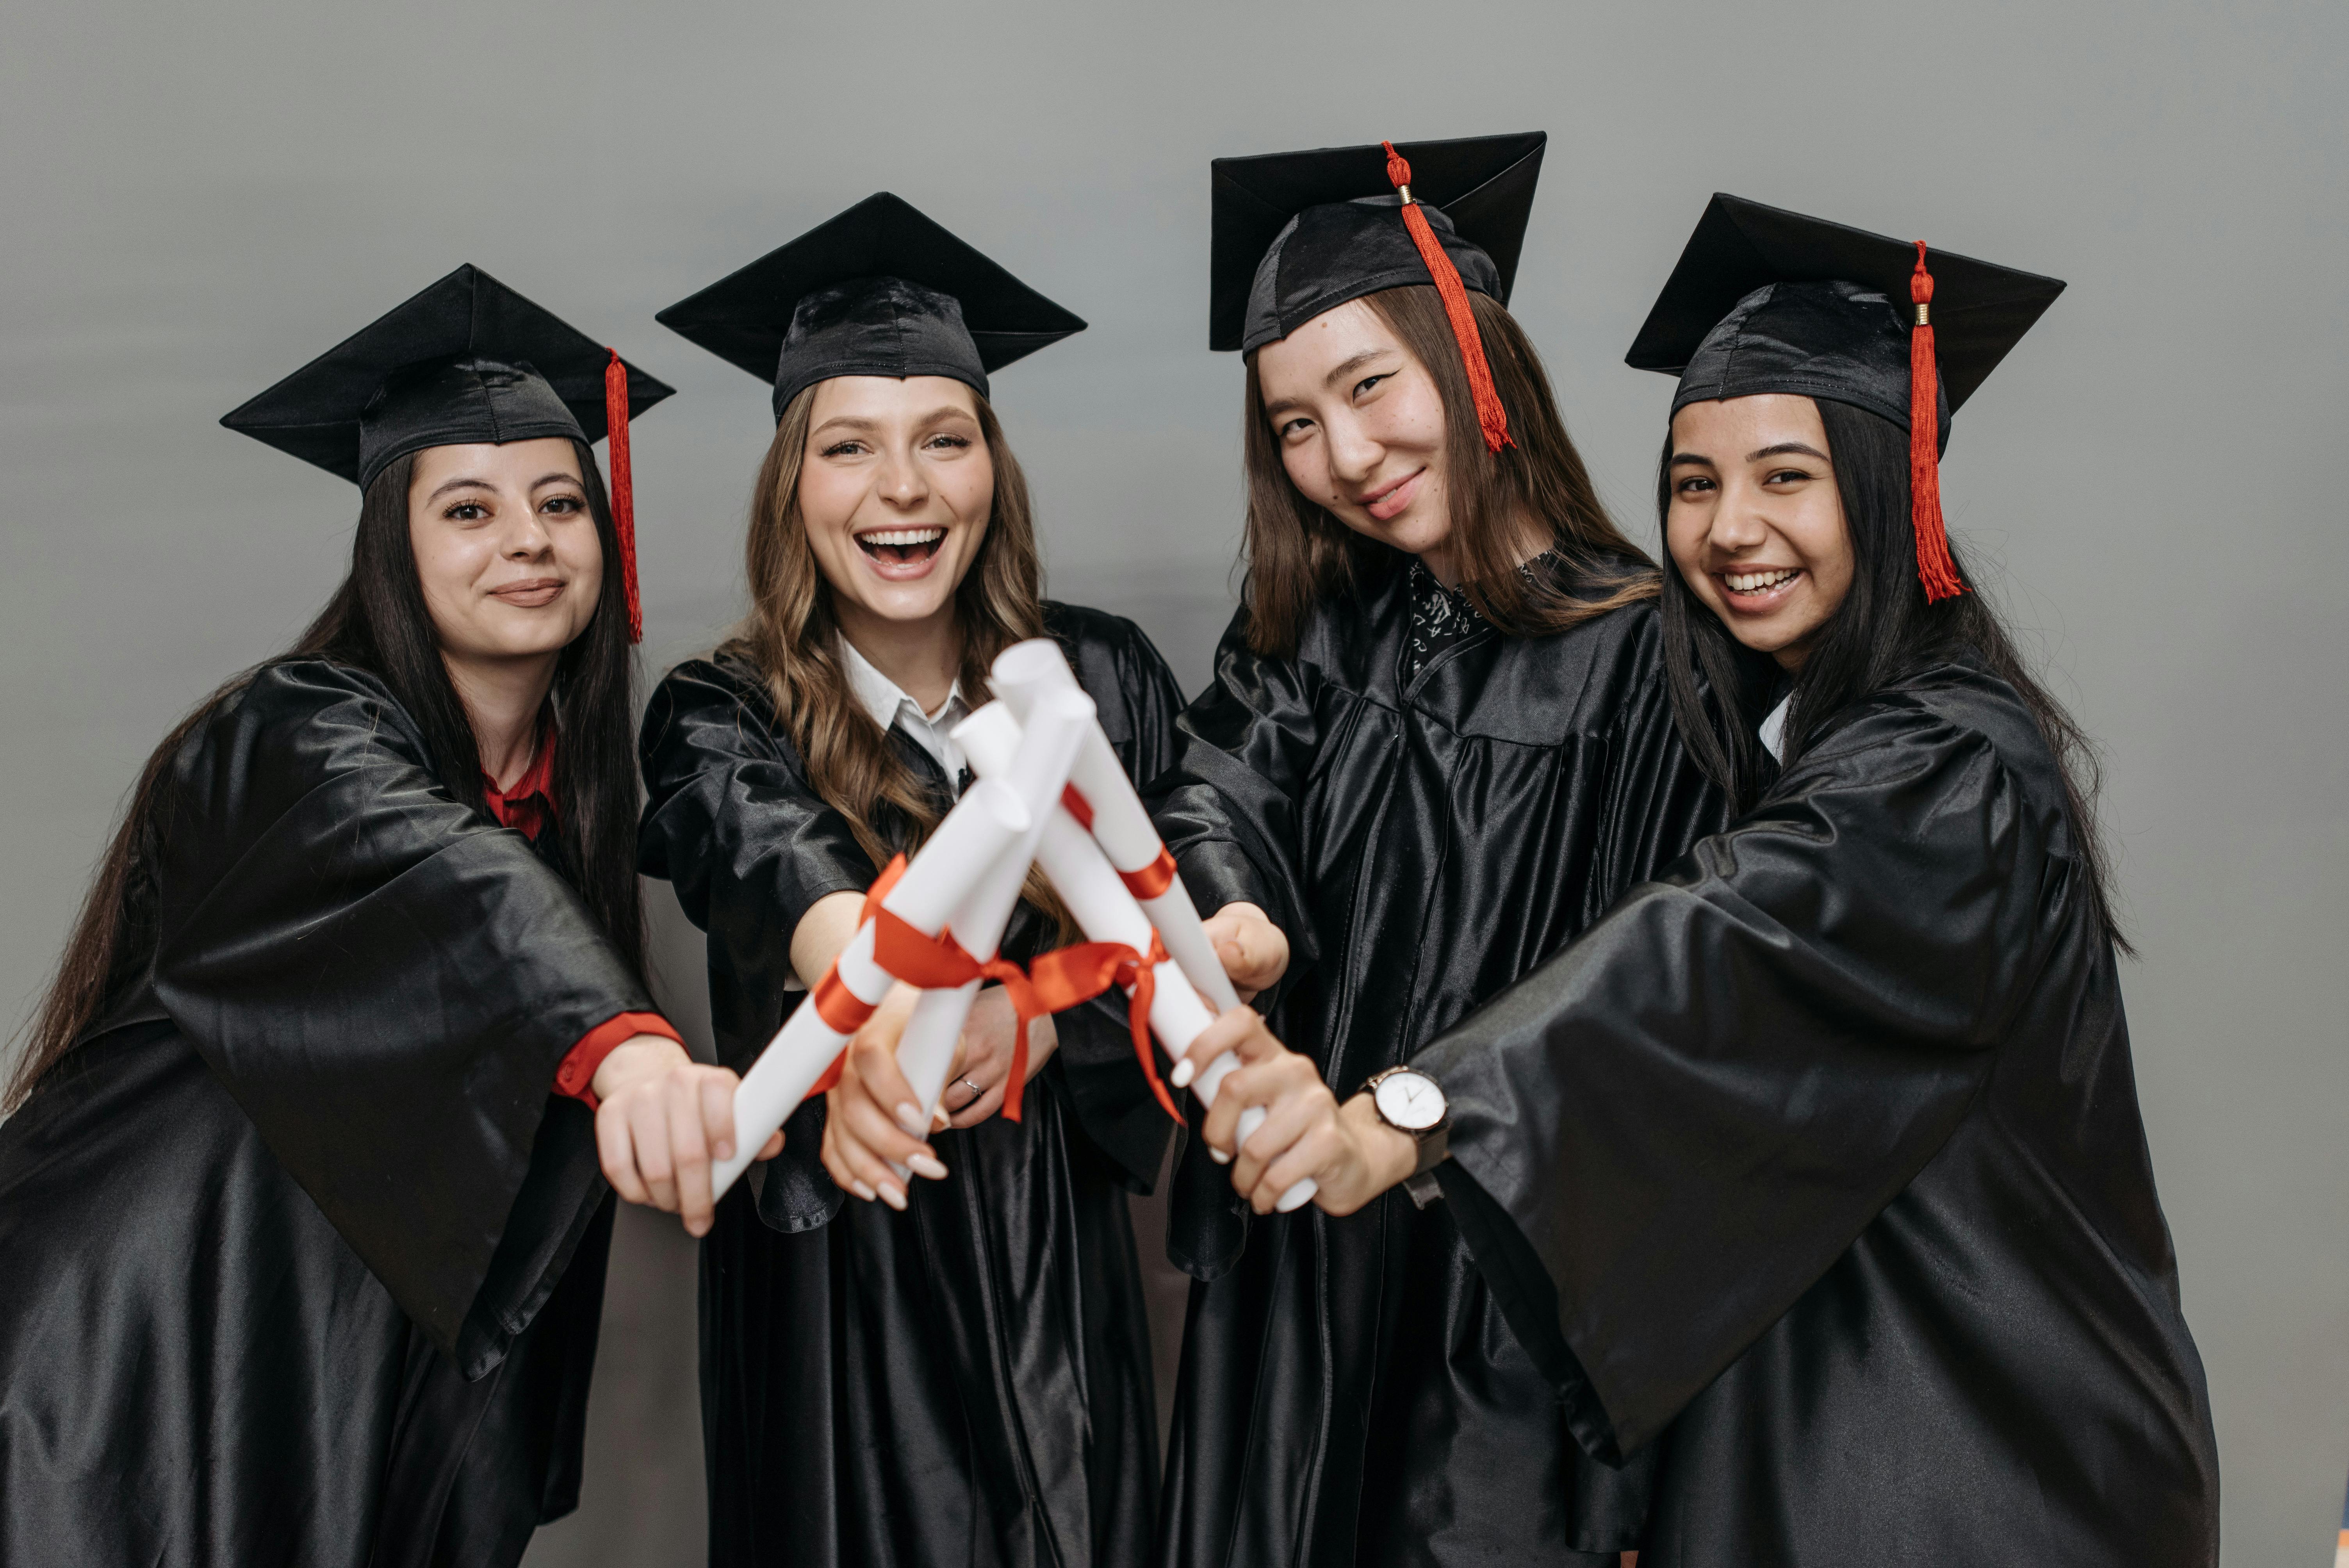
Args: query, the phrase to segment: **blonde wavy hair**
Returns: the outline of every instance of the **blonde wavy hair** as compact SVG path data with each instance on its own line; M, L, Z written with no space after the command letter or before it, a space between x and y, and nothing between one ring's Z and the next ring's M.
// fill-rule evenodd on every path
M908 852L935 830L941 816L936 802L886 742L885 731L853 696L843 661L833 590L824 577L799 510L798 494L816 388L811 386L788 403L760 471L751 502L746 556L752 609L724 648L761 671L817 795L843 816L876 868L885 863L897 847L882 830L885 817L894 815L905 826ZM987 398L974 394L977 415L995 474L990 512L978 553L955 593L955 618L961 643L957 679L968 701L985 701L988 671L995 658L1013 643L1043 635L1040 569L1025 476ZM1028 896L1057 915L1059 910L1032 875Z

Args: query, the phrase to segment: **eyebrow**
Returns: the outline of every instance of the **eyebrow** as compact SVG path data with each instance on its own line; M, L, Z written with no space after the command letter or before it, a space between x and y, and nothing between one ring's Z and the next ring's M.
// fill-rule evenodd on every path
M478 489L494 491L496 487L487 480L472 476L460 476L445 481L435 489L427 498L428 504L449 491L464 489ZM533 492L550 485L566 483L584 489L584 481L576 475L558 470L545 475L535 480L530 488Z
M1715 467L1711 458L1693 452L1675 451L1669 460L1669 466L1675 468L1684 466L1700 466L1710 469Z
M1368 363L1395 350L1386 346L1363 349L1335 366L1324 377L1324 387L1333 386Z
M831 417L811 432L812 436L819 436L836 428L848 431L873 432L881 429L881 421L860 416L843 414ZM972 411L955 405L942 405L912 421L916 428L926 428L951 419L961 419L977 423L977 417Z
M1825 462L1831 461L1826 454L1805 443L1797 441L1785 441L1763 448L1748 454L1747 462L1753 462L1775 456L1801 455L1811 457Z
M1327 387L1335 386L1370 362L1390 353L1400 353L1400 349L1388 346L1366 348L1342 361L1325 375L1322 385ZM1265 404L1264 412L1268 418L1289 409L1302 406L1303 400L1296 397L1285 397Z

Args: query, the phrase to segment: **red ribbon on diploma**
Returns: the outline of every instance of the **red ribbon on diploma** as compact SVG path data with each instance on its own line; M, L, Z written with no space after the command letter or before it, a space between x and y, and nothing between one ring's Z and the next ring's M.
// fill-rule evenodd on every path
M1051 1002L1050 1011L1058 1011L1100 995L1114 985L1129 988L1129 1026L1138 1061L1156 1100L1173 1119L1184 1120L1158 1073L1148 1021L1155 989L1154 967L1169 959L1157 933L1153 930L1147 954L1118 943L1088 943L1054 950L1040 956L1030 965L1032 982L1040 995Z
M1016 1017L1014 1051L1004 1094L1003 1115L1020 1121L1029 1054L1028 1030L1035 1019L1080 1005L1119 985L1129 989L1128 1022L1138 1061L1155 1099L1172 1119L1183 1119L1157 1070L1148 1022L1155 988L1154 967L1169 959L1154 929L1146 954L1121 943L1086 943L1040 954L1027 969L1000 956L982 962L973 957L946 931L930 937L883 907L883 902L906 867L905 856L894 859L867 894L858 924L868 919L875 923L874 962L894 978L922 989L954 989L981 977L999 980L1011 997ZM838 980L836 971L828 971L812 996L820 1016L839 1034L853 1034L876 1011ZM811 1098L838 1086L844 1066L844 1049L809 1091ZM1167 878L1155 890L1162 892L1173 878L1173 861L1161 850ZM1127 876L1128 886L1158 872L1155 865Z
M1015 1038L1010 1071L1005 1088L1004 1113L1010 1120L1019 1121L1029 1052L1028 1028L1034 1019L1059 1008L1042 1002L1021 966L998 956L982 962L974 958L945 931L931 938L883 908L876 914L875 958L879 965L897 979L923 989L954 989L981 977L999 980L1012 999L1016 1016Z
M836 1033L852 1036L874 1013L878 1005L864 1002L838 979L836 960L818 983L811 997L820 1017ZM858 927L880 914L882 903L906 869L906 857L901 854L894 858L866 894L857 923ZM839 1083L843 1068L845 1047L809 1090L809 1099L827 1092Z
M1119 878L1138 901L1145 902L1162 895L1171 887L1177 874L1176 862L1162 843L1155 860L1134 872L1118 872ZM1090 832L1093 823L1093 813L1088 800L1072 784L1064 788L1062 805L1081 826Z

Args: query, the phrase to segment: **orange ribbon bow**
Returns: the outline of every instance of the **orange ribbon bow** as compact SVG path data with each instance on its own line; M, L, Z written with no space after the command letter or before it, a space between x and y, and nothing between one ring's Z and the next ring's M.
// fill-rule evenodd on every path
M1154 929L1147 954L1117 943L1087 943L1057 949L1041 955L1027 969L999 956L981 962L967 953L947 931L930 937L883 907L883 902L905 869L905 856L895 857L867 893L859 919L875 922L874 962L894 978L922 989L953 989L982 977L1000 981L1015 1008L1015 1045L1002 1107L1007 1119L1020 1121L1029 1054L1028 1030L1035 1019L1075 1006L1119 985L1129 989L1128 1023L1139 1063L1156 1099L1171 1118L1183 1119L1158 1073L1147 1020L1155 992L1154 966L1168 957ZM819 1014L837 1033L853 1034L876 1011L839 981L836 971L828 971L812 997ZM842 1080L844 1049L810 1089L810 1098L827 1092ZM1144 879L1158 868L1152 866L1132 876Z

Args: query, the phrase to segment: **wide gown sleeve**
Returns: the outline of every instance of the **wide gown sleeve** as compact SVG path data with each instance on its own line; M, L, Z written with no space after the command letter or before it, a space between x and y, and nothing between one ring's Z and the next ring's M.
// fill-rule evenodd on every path
M1943 1145L1985 1084L1999 1036L2040 957L2037 905L2069 862L2049 851L2053 833L1985 738L1897 696L1880 701L1797 761L1758 810L1623 899L1599 924L1417 1057L1453 1102L1452 1160L1437 1171L1457 1220L1519 1338L1558 1387L1578 1439L1610 1462L1639 1448L1794 1304Z
M175 761L175 790L158 859L157 996L282 1162L417 1325L473 1376L494 1364L543 1302L604 1193L585 1108L549 1094L555 1068L581 1036L619 1013L653 1010L652 1000L573 890L517 833L493 827L440 785L411 720L375 677L315 661L267 667L192 736Z
M688 917L708 934L711 973L727 975L731 991L719 1044L724 1065L744 1071L804 996L789 960L792 937L811 906L831 892L865 891L879 874L843 817L823 802L809 782L798 752L771 721L771 707L753 678L719 663L695 660L674 670L657 686L640 729L639 753L648 795L639 834L639 870L669 880ZM826 1102L813 1096L785 1123L786 1148L777 1159L753 1168L751 1179L761 1217L775 1229L792 1234L829 1224L846 1198L820 1164Z
M1319 956L1299 853L1304 841L1303 798L1320 741L1316 671L1303 661L1260 656L1247 646L1245 610L1236 615L1218 646L1210 686L1176 718L1177 749L1173 766L1151 791L1152 815L1203 915L1238 901L1263 908L1290 943L1290 962L1280 985L1257 1005L1268 1008Z
M825 804L812 788L797 751L766 720L766 696L713 663L695 660L676 669L657 686L640 729L639 751L648 795L639 836L639 870L671 882L684 912L717 945L731 973L757 992L763 1016L786 1017L798 1000L788 954L792 935L812 904L832 892L866 890L879 874L843 817ZM747 1058L725 1063L740 1071Z

